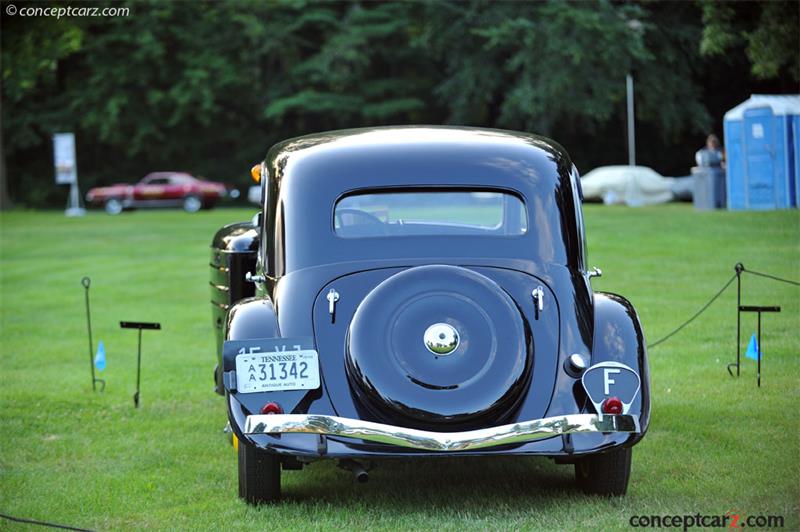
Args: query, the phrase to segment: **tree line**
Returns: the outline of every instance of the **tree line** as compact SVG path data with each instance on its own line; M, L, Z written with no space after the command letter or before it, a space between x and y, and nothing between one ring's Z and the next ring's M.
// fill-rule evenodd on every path
M76 132L81 187L135 180L151 170L180 170L246 187L248 170L278 140L315 131L386 124L458 124L523 130L550 136L565 146L583 172L600 165L626 163L625 76L632 72L636 83L637 160L667 175L685 174L706 133L721 130L721 113L756 92L797 92L800 69L797 2L555 2L421 1L413 2L317 2L290 0L263 2L168 2L146 1L98 4L130 7L128 17L2 17L2 182L13 203L29 206L62 205L67 191L53 186L51 134L58 131ZM14 2L17 7L67 4Z

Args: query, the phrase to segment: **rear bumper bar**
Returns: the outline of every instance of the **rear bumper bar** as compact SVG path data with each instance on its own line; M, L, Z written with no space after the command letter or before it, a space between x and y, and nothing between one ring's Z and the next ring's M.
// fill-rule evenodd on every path
M273 414L269 415L252 415L247 417L243 432L248 435L263 434L302 433L344 437L428 451L466 451L510 444L523 443L565 434L588 433L641 433L638 415L608 415L582 414L558 416L514 423L490 428L459 432L433 432L353 419L324 415L302 414Z

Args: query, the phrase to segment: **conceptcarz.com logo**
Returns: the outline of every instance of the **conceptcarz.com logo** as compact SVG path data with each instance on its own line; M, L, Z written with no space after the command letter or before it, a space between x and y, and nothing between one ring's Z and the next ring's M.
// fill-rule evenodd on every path
M732 510L722 515L703 514L663 515L634 515L629 518L629 525L636 528L677 528L685 531L693 527L712 528L743 529L750 528L784 528L784 515L747 515L737 510Z

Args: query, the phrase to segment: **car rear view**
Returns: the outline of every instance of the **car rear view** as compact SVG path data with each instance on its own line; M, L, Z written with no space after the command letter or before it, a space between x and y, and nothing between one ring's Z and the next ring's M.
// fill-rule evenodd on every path
M216 388L227 397L230 424L239 450L240 496L253 504L279 499L281 469L299 469L319 459L335 459L364 478L367 464L386 458L414 459L425 456L541 455L575 466L577 484L589 493L620 495L626 492L631 464L631 447L643 437L649 421L649 381L643 334L633 307L622 296L592 292L586 260L578 174L562 147L544 138L521 133L467 128L404 127L341 131L292 139L273 147L256 173L261 180L262 212L247 229L241 223L219 232L212 253L230 260L213 267L213 294L249 281L254 288L251 297L231 297L215 309L220 335ZM246 263L222 248L247 234ZM255 264L251 271L233 273L242 263Z

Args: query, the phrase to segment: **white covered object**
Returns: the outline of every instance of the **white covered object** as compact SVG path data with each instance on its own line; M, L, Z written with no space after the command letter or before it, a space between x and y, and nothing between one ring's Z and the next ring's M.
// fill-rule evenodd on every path
M650 168L642 166L602 166L591 171L581 178L584 199L601 200L607 204L625 204L631 206L637 206L670 202L673 198L672 187L676 178L662 176Z

